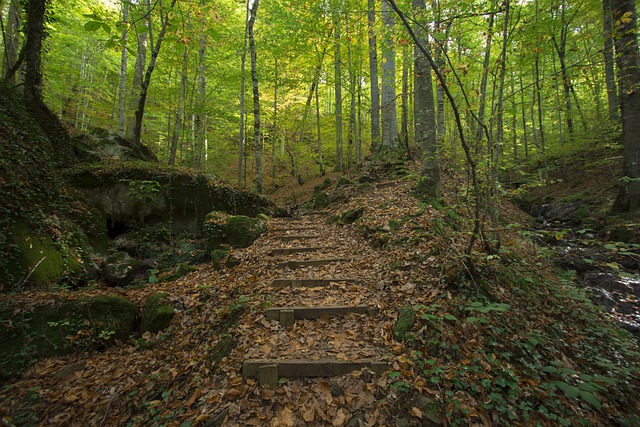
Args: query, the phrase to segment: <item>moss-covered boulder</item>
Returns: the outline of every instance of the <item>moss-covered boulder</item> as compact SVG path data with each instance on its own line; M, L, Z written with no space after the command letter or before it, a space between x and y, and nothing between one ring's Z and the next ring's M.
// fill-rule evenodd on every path
M395 324L393 330L394 338L399 341L404 340L409 332L411 331L416 322L416 314L415 310L412 306L408 305L399 308L398 312L398 316Z
M104 278L107 284L114 286L125 286L131 282L140 269L140 263L125 252L117 252L107 257L104 264Z
M363 207L359 207L345 212L339 217L338 222L339 224L344 225L351 224L358 220L363 214L366 208Z
M147 298L141 317L141 321L140 332L158 332L167 328L169 325L174 315L174 306L169 300L166 293L161 292L152 295Z
M211 258L212 264L215 269L219 271L226 267L227 268L231 268L237 266L242 262L239 259L230 254L227 250L223 249L216 249L211 252Z
M25 222L17 221L9 230L7 237L9 245L12 249L10 261L0 271L0 283L22 288L26 286L46 287L55 284L64 278L81 272L83 268L80 260L72 252L72 248L57 245L47 233L36 231Z
M129 300L116 296L99 296L89 299L52 301L27 308L8 303L0 304L0 378L14 377L40 357L64 354L80 349L103 347L110 345L117 339L121 340L126 339L137 330L138 306Z
M234 216L225 214L221 212L211 212L206 217L203 226L204 234L209 244L212 249L219 249L226 245L237 248L249 247L266 229L266 217L260 216L253 218L247 216L241 215Z

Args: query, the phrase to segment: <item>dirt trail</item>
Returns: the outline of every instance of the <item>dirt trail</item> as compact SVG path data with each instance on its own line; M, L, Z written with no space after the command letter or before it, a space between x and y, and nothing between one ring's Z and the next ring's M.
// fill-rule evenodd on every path
M402 379L407 387L428 392L425 379L415 372L403 344L393 340L392 331L399 305L429 303L435 297L438 271L437 260L426 255L433 242L426 236L417 235L416 228L427 230L432 214L420 210L415 199L409 197L410 183L404 182L371 191L323 215L268 220L268 231L249 248L231 251L242 262L236 267L219 272L209 265L175 282L154 284L139 290L100 288L86 293L100 294L118 293L140 302L149 294L165 290L178 309L168 331L131 339L101 353L89 352L41 360L20 378L0 390L0 399L9 409L16 425L97 425L234 426L395 425L398 416L407 418L410 407L403 403L406 393L389 384ZM386 362L387 373L378 376L371 369L381 371L381 362L332 378L285 378L273 389L260 385L257 377L241 375L246 359L262 359L357 362L367 361ZM373 229L385 228L391 219L409 218L389 236L400 239L418 236L419 242L409 250L401 245L378 249L354 227L326 223L328 218L359 206L366 206L361 225ZM267 308L281 307L364 306L373 308L367 313L296 320L292 326L284 327L278 318L266 319ZM276 279L319 279L358 279L353 281L335 280L317 287L273 286ZM282 263L318 259L346 259L321 265L292 268ZM281 236L303 235L318 236L306 239L281 240ZM302 247L320 247L310 251L277 251ZM336 366L322 367L324 375Z

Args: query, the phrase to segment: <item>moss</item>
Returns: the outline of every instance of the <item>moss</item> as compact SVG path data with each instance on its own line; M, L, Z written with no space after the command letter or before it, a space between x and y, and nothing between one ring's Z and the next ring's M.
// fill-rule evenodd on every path
M314 193L312 201L312 208L315 209L321 209L325 208L329 205L330 201L330 198L328 194L323 191L319 191Z
M416 313L413 307L409 305L398 308L398 316L393 330L394 336L398 341L406 339L407 335L412 329L416 321Z
M53 301L36 306L32 310L26 311L8 305L0 308L0 343L0 377L5 378L16 376L39 357L65 354L80 349L109 345L116 339L126 339L136 330L138 307L133 302L117 296L99 296L88 300Z
M210 364L214 365L218 365L224 357L227 357L236 346L236 342L233 336L229 334L224 334L220 339L213 349L209 359Z
M363 215L365 209L364 207L360 207L355 209L346 212L341 215L339 220L338 222L343 225L351 224L355 222L357 220Z
M225 260L228 254L228 251L221 249L214 249L211 253L211 258L212 264L216 270L221 270L224 264L224 260Z
M140 329L142 333L149 331L154 333L166 329L169 325L174 315L174 307L169 301L166 293L161 292L152 295L147 298L142 314L141 325Z
M49 235L35 231L25 221L17 221L9 233L8 241L13 250L13 257L14 262L8 265L5 272L0 272L0 282L15 284L29 276L25 283L38 287L49 286L55 284L65 277L82 272L82 266L79 261L68 253L64 253L58 248Z
M584 206L581 206L569 214L569 219L573 222L577 224L582 224L584 220L588 218L591 212L588 208Z
M228 243L234 247L239 247L241 248L250 246L265 230L265 222L258 218L252 218L242 215L232 216L227 218L227 220L224 234L225 236L225 242Z
M350 186L355 185L355 182L344 176L340 176L336 185L336 188L340 188L346 186Z

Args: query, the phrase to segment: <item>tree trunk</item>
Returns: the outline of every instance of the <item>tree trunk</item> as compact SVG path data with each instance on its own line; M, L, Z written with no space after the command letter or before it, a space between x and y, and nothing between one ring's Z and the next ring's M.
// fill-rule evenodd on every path
M368 23L369 45L369 64L370 74L371 96L371 152L375 153L379 150L381 145L380 122L380 97L378 79L378 71L377 44L375 30L375 0L368 0Z
M318 92L318 85L316 85L315 90L315 98L316 120L317 142L317 146L318 160L320 171L321 176L325 175L323 156L322 138L321 131L321 123L320 108Z
M271 139L272 143L271 152L271 173L272 187L275 191L276 187L276 155L277 135L277 123L278 101L278 60L276 56L274 59L274 97L273 108L272 135Z
M185 45L182 59L182 63L180 81L180 92L178 102L178 106L175 118L174 126L171 141L170 155L168 161L168 166L175 166L177 149L178 147L182 132L184 117L184 111L186 96L187 77L188 59L188 49Z
M479 108L477 116L479 123L476 124L476 153L480 152L481 143L483 135L483 128L486 106L487 90L490 62L491 47L493 34L494 14L492 13L489 17L484 59L483 64L483 68L480 86L480 93ZM494 3L496 2L492 2L492 10Z
M3 73L3 77L7 83L12 86L17 85L21 80L19 74L11 71L18 60L20 44L19 41L20 31L22 24L22 19L21 8L18 0L11 0L9 7L9 12L6 29L4 48Z
M419 182L419 190L428 197L439 198L441 194L441 186L439 153L436 129L436 113L430 63L417 45L414 49L414 122L416 143L422 150L422 165L421 178ZM426 10L425 0L413 0L413 7L417 22L414 31L420 42L424 47L428 46L428 38L423 29L427 27L425 14Z
M402 50L403 50L402 71L401 109L401 120L400 141L405 150L408 157L411 157L409 142L408 120L409 86L409 68L411 63L411 59L409 53L409 44L404 44Z
M336 170L341 171L343 168L343 135L342 95L341 56L341 32L339 11L335 10L333 13L334 35L334 75L335 97L335 109L336 131Z
M135 112L139 100L139 96L143 79L143 75L146 62L147 46L148 32L145 31L137 35L137 49L132 86L132 94L129 99L129 104L128 108L130 112ZM129 114L127 121L125 138L132 141L135 137L135 114Z
M637 36L637 19L634 0L612 0L613 20L616 26L615 33L615 41L616 59L618 70L618 84L620 92L620 105L623 133L622 131L623 149L623 176L619 192L612 208L613 212L635 212L640 210L640 119L640 75Z
M69 165L75 158L70 136L55 114L45 105L42 96L42 83L43 83L41 66L42 62L42 48L45 35L44 27L45 19L46 0L28 0L27 5L27 19L25 31L26 37L25 53L26 65L23 93L25 107L34 118L51 142L54 150L61 163Z
M388 151L398 147L397 111L396 104L395 65L395 43L392 36L395 19L393 14L386 0L382 0L382 17L386 32L383 48L382 81L382 149Z
M612 0L603 0L603 26L604 46L603 51L604 61L605 81L607 90L608 110L610 120L615 121L619 120L617 88L615 80L614 63L614 46L612 28L613 30L612 11Z
M253 94L254 135L255 163L255 188L258 193L262 193L263 185L262 150L262 146L260 124L260 97L257 70L257 57L254 36L254 26L256 18L259 0L253 0L250 10L250 16L248 26L249 45L251 62L251 70Z
M156 62L169 21L169 11L173 9L174 6L177 0L172 0L168 11L165 12L161 20L162 22L160 31L155 46L152 46L151 60L147 67L144 78L142 82L140 96L135 116L136 120L134 132L134 142L137 144L141 144L142 123L146 104L146 100L152 74L155 68Z
M248 30L250 11L250 0L247 0L246 14L245 19L245 29L242 54L241 57L241 78L239 118L239 130L238 153L238 160L237 169L238 167L237 182L238 186L244 187L244 169L243 165L244 157L245 135L245 97L246 75L246 62L247 44Z
M195 144L192 165L197 168L201 168L206 158L206 129L207 125L206 102L206 58L207 40L204 34L206 23L203 17L201 21L201 30L203 33L200 37L199 41L198 62L198 69L196 95L196 113L194 119L195 134L194 138ZM200 4L201 8L205 6L205 2L201 0Z
M348 148L348 152L347 161L350 166L351 152L354 151L354 158L355 156L355 149L357 134L357 122L356 99L356 76L352 59L352 55L351 42L352 36L349 32L348 20L347 23L347 66L349 74L349 84L350 104L349 125Z
M123 0L122 3L123 30L122 37L122 47L120 69L120 78L118 90L118 136L125 138L126 116L126 100L127 96L126 91L127 67L127 49L126 47L128 35L129 15L128 0Z

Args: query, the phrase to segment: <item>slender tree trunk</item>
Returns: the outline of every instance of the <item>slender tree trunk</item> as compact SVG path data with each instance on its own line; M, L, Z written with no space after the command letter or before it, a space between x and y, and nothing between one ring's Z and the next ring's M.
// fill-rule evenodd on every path
M618 103L618 99L614 68L614 52L612 10L612 0L603 0L603 26L604 46L603 50L604 62L605 80L607 91L608 109L609 119L613 121L619 120Z
M170 152L168 163L169 166L175 166L177 149L178 147L182 132L184 117L184 111L186 95L188 60L188 47L185 45L182 59L182 63L180 81L180 92L178 102L178 107L176 113L173 131L171 139Z
M618 71L618 84L620 92L620 106L623 132L622 136L623 148L623 176L619 192L612 208L613 212L636 212L640 210L640 77L637 36L637 18L634 0L612 0L613 17L616 27L615 32L616 36L615 41L616 58Z
M148 30L137 34L137 49L132 86L132 94L129 98L129 103L128 108L130 112L135 112L139 100L139 96L143 79L143 75L146 62ZM129 114L128 116L126 128L125 138L132 141L135 137L135 114Z
M4 36L4 46L3 77L8 84L13 86L18 84L22 80L18 73L11 73L12 69L18 60L20 46L19 33L22 23L22 19L21 8L18 0L11 0L10 2L6 28L6 32Z
M120 78L118 90L118 136L125 138L126 116L126 101L127 95L126 91L127 69L127 48L126 48L128 36L129 17L128 0L123 0L122 3L123 30L122 37L122 45L120 69Z
M374 153L378 152L381 146L380 119L380 98L378 77L377 41L375 31L375 0L368 0L368 19L369 63L370 76L371 96L371 152Z
M333 14L334 36L334 71L335 101L336 138L336 169L340 171L343 169L343 134L342 95L341 56L341 37L340 16L338 10L334 10Z
M201 168L206 158L206 129L207 125L206 102L206 60L207 40L203 33L199 40L198 63L196 98L196 113L194 117L194 139L195 145L192 165L197 168ZM203 17L201 24L201 32L206 28L206 23ZM201 8L205 6L205 2L201 0L200 4Z
M382 149L388 151L398 147L397 111L396 102L395 61L395 43L392 36L395 21L394 16L386 0L382 0L382 17L386 32L383 48L382 81Z
M253 95L254 134L255 164L255 188L258 193L262 193L263 186L262 145L260 125L260 97L257 70L257 56L254 37L254 30L259 0L253 0L250 10L250 15L248 27L249 46L251 61L251 68Z
M244 157L245 135L245 103L246 69L246 61L248 29L250 13L250 0L247 0L245 23L245 29L242 54L241 57L241 78L239 118L239 130L238 153L238 160L237 169L238 167L237 182L238 186L244 187L244 169L243 165Z
M318 161L320 169L321 176L325 176L325 171L323 157L322 137L321 130L321 123L320 108L318 92L318 85L316 85L315 90L315 98L316 120L317 144Z
M436 113L431 72L432 69L425 55L417 45L414 49L414 122L416 143L422 150L422 168L419 190L428 197L439 198L441 194L441 186L439 153L436 129ZM422 28L426 28L426 5L425 0L413 0L413 7L417 22L414 31L420 42L424 47L428 46L428 36Z
M348 154L347 160L349 165L351 160L351 151L354 150L354 158L355 156L355 148L357 135L358 131L357 131L356 90L356 76L352 59L352 55L351 42L352 36L349 32L348 19L347 22L347 66L349 74L350 113L349 118Z
M403 50L402 71L402 80L401 103L401 124L400 137L401 143L406 152L407 156L411 157L409 142L408 120L409 80L409 68L411 65L411 59L409 53L409 44L404 44L402 50Z
M300 125L300 131L298 141L300 144L304 139L304 134L306 127L307 118L311 107L312 98L319 81L322 70L323 61L326 54L326 48L324 48L321 54L316 67L313 78L307 98L303 115Z
M483 64L483 68L480 86L480 93L479 108L477 116L479 121L476 125L476 153L480 152L481 143L483 135L483 125L485 116L487 92L487 88L489 72L491 47L493 34L494 14L492 13L489 17L484 59ZM492 10L494 3L492 0Z
M272 188L275 189L276 187L276 156L277 134L277 124L278 102L278 60L276 56L274 59L274 94L273 111L272 134L272 147L271 158L272 168L271 172Z
M151 58L146 70L144 79L141 85L141 90L138 105L135 116L136 117L136 121L134 133L134 140L136 144L141 144L142 123L145 109L148 90L153 72L155 68L156 62L169 21L169 11L172 10L177 0L172 0L168 11L163 14L161 28L155 45L152 49Z

